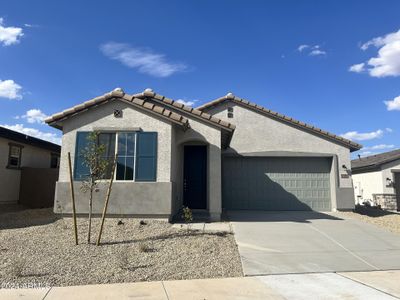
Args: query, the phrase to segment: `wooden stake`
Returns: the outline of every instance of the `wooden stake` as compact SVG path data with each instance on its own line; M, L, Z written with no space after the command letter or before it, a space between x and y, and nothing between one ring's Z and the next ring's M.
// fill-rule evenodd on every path
M110 196L111 192L112 184L114 179L114 175L116 167L117 161L117 155L115 155L114 163L113 164L110 182L107 192L104 206L102 215L102 219L101 223L97 241L96 245L99 246L103 229L105 218L108 206Z
M75 244L78 245L78 235L76 218L75 199L73 181L72 171L71 156L69 151L68 153L68 160L69 168L70 186L71 192L72 210L73 216L74 230L75 240Z

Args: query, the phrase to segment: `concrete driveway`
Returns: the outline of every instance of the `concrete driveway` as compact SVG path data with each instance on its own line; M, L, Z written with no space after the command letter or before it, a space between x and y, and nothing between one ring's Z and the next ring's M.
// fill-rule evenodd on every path
M303 273L324 272L361 271L400 269L400 235L394 234L372 225L354 219L344 218L339 214L331 213L305 212L264 212L240 211L227 213L228 217L231 222L240 254L245 275L257 275Z

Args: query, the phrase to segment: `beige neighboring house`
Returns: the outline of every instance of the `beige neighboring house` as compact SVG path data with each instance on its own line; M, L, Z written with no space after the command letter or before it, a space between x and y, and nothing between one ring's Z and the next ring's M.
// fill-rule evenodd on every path
M80 182L88 173L81 154L90 132L99 131L99 143L106 145L106 157L111 161L118 152L118 160L109 207L109 214L159 217L172 219L183 205L191 208L197 213L204 214L211 220L220 220L223 210L312 210L323 211L346 210L354 208L354 195L350 169L350 152L361 149L361 145L313 126L275 112L230 93L195 109L156 93L150 89L131 95L118 88L111 92L60 112L45 120L50 125L63 131L59 179L55 192L56 212L71 213L71 207L67 155L70 151L73 161L73 172L78 214L87 212L87 197L79 188ZM101 213L106 189L112 172L108 172L95 194L93 208L95 213Z
M16 204L21 202L29 206L41 205L45 199L40 199L49 188L49 183L45 182L42 186L40 181L50 177L43 178L50 175L47 174L57 172L61 147L58 145L14 131L0 126L0 204ZM22 182L26 183L25 191L22 186ZM20 199L22 194L24 199Z
M355 195L355 201L359 204L366 202L374 206L380 205L383 209L394 210L400 210L400 149L379 154L355 159L351 161Z

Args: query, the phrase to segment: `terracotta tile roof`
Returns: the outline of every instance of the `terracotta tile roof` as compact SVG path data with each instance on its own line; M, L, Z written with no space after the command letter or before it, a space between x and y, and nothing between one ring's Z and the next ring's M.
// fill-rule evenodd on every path
M279 113L275 112L264 107L233 95L232 93L229 93L225 96L209 102L197 108L197 110L203 111L220 104L226 101L232 101L239 104L261 113L265 115L284 122L306 130L334 141L345 146L350 148L353 151L361 149L362 145L349 140L342 137L316 127L297 120Z
M400 160L400 149L396 149L398 150L395 150L383 153L360 158L352 160L351 163L352 171L365 171L378 168L383 164L397 160Z
M160 103L175 109L179 111L188 113L195 118L202 120L215 125L231 132L233 132L235 128L235 125L210 115L197 109L190 107L159 94L155 93L150 89L146 89L144 92L134 95L134 97L145 99L152 99L156 102Z
M113 100L119 99L136 107L178 124L183 126L185 129L189 127L189 123L188 119L177 113L171 111L155 104L125 93L120 89L115 89L114 91L110 92L98 97L94 98L83 103L55 114L44 120L46 123L57 128L62 128L57 123L67 118L87 110L88 108L101 105Z

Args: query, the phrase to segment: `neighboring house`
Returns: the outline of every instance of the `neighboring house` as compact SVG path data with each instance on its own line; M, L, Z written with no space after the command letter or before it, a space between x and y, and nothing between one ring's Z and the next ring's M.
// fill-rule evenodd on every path
M100 131L100 141L106 145L107 155L110 159L118 152L118 163L109 206L109 214L118 214L171 217L184 205L194 209L208 212L211 220L219 220L223 209L265 210L311 210L325 211L354 209L354 195L350 171L350 152L360 149L361 145L254 104L230 94L194 109L155 93L150 89L135 95L128 95L120 89L85 102L48 118L46 123L63 131L60 172L56 190L55 201L60 203L64 212L71 212L69 180L67 153L70 152L73 159L78 213L87 213L87 198L79 188L79 181L88 172L82 164L81 150L84 146L89 131ZM101 213L107 182L100 183L94 202L94 212Z
M396 210L400 210L400 149L379 154L351 160L356 203L360 203L369 202L372 206L380 205L383 209Z
M50 193L54 191L54 187L49 187L48 182L43 185L33 185L28 182L37 182L42 173L53 173L57 176L61 146L11 130L0 126L0 204L15 204L21 201L21 186L22 182L26 182L28 186L26 191L32 198L28 202L32 201L33 204L37 202L43 202L43 199L36 199L36 194L29 189L37 189L38 197L46 190L51 188ZM41 169L51 169L52 167L54 170L48 172ZM21 202L30 206L25 200L25 199ZM35 172L31 172L33 168Z

